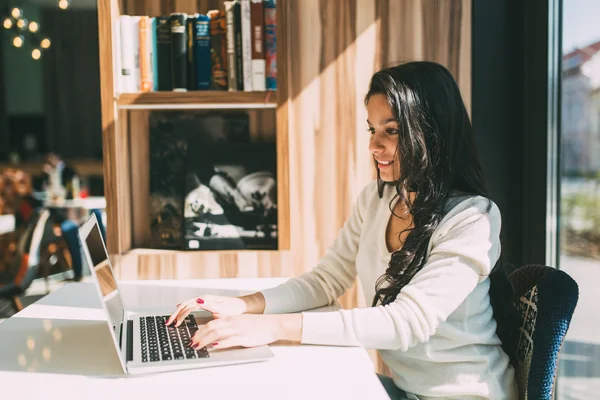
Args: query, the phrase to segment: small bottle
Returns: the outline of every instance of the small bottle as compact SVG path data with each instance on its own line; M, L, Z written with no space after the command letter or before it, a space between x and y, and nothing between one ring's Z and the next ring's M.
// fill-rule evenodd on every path
M76 174L72 179L72 191L73 199L76 200L80 198L80 191L81 187L80 183L80 179Z

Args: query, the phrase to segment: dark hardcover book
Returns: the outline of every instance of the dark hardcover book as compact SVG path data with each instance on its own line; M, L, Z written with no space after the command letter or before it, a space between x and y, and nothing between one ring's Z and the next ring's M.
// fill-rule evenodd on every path
M185 187L185 162L187 147L187 134L179 130L172 122L172 112L151 113L149 122L150 128L149 132L150 150L150 194L149 199L150 221L150 246L154 248L173 249L180 249L184 248L183 233L184 220L183 211Z
M237 83L237 87L239 91L244 91L243 61L242 36L241 5L238 1L234 1L234 30L235 52L236 69L237 73L236 77Z
M276 0L264 0L264 13L265 35L265 48L266 70L266 90L277 90L277 73L276 50Z
M201 90L209 89L211 84L211 56L210 25L210 19L207 15L201 14L197 14L196 17L194 31L194 63L196 71L196 89Z
M187 54L187 78L188 90L196 90L196 69L194 63L194 50L195 36L194 34L196 17L197 16L193 15L187 17L186 24L186 32Z
M172 91L171 72L171 35L170 18L165 16L161 16L156 18L156 48L157 52L156 61L157 90L162 91Z
M172 46L171 57L171 66L173 91L187 91L187 43L186 26L187 14L183 13L174 13L170 15L171 33L171 42Z
M211 64L212 73L211 76L211 89L216 90L227 90L228 84L227 80L228 80L227 72L228 68L227 57L227 42L226 38L227 26L226 13L221 10L212 10L207 13L210 19Z
M236 56L235 52L236 47L235 32L235 7L236 3L233 1L225 1L224 3L226 15L227 25L226 33L227 47L228 82L228 91L238 91L238 79L237 77L238 73Z
M254 142L250 140L247 114L200 115L186 130L180 123L180 130L192 133L188 138L188 154L186 164L186 192L184 204L185 234L184 232L185 248L191 250L277 250L278 223L277 216L276 152L274 142Z

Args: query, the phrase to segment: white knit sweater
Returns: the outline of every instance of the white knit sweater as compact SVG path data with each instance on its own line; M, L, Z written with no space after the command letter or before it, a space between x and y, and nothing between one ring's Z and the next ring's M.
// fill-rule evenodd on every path
M379 350L384 361L391 370L397 386L421 399L437 398L468 399L517 399L517 389L513 370L496 334L489 297L489 273L499 257L501 216L495 204L482 197L462 197L449 200L446 215L430 239L426 264L402 290L395 301L389 305L321 313L303 312L302 343L311 344L361 346ZM385 242L385 233L390 216L390 203L396 190L387 184L382 199L378 195L375 181L363 189L350 215L333 244L314 269L279 286L262 292L266 300L265 313L285 313L303 311L331 304L352 285L356 276L360 279L367 304L372 304L377 279L385 272L391 256Z

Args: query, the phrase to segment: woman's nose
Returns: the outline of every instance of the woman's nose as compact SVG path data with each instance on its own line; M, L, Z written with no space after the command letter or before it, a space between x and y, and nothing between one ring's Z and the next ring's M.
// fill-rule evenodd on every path
M375 154L379 154L383 152L385 147L383 143L379 134L378 133L374 133L371 137L371 139L369 143L369 149L371 153Z

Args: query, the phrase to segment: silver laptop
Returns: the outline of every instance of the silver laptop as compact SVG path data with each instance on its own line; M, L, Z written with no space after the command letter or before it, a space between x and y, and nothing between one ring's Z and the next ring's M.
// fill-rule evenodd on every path
M155 372L236 364L268 360L274 356L269 346L249 348L238 348L214 350L205 348L196 351L187 345L197 328L210 319L202 319L190 314L178 328L167 327L165 323L169 316L162 313L151 313L138 314L126 312L100 230L96 217L93 213L79 231L85 256L107 317L108 326L124 372L129 374Z

